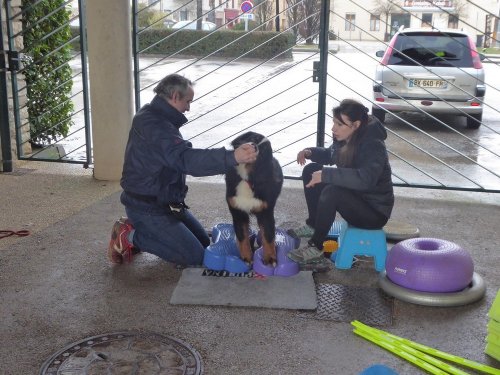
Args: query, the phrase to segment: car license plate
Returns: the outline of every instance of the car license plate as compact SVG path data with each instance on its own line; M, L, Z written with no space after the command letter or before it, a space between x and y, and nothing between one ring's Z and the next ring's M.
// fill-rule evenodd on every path
M414 87L433 88L438 88L443 89L447 87L447 81L443 80L423 79L409 79L409 83L408 84L410 88Z

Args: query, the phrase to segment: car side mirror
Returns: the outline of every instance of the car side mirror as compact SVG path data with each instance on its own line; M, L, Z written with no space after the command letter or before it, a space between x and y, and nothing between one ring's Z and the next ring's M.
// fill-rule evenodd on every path
M378 57L383 57L384 53L384 51L380 50L378 51L376 51L375 55Z

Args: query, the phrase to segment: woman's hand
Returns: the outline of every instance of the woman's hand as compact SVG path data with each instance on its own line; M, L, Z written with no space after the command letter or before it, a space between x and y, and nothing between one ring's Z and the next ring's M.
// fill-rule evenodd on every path
M306 159L310 159L312 153L310 149L305 149L301 151L300 151L297 156L297 163L301 165L303 165L306 163Z
M313 172L312 177L310 181L306 186L307 188L312 187L319 183L321 183L322 173L322 171L320 170L318 171Z

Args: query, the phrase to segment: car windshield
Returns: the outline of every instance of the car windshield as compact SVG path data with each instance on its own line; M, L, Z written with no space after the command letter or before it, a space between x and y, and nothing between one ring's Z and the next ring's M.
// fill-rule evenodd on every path
M470 52L469 43L467 36L460 34L442 34L423 32L421 33L403 34L399 34L394 45L393 51L388 63L391 65L399 65L414 66L418 65L431 66L473 67L472 57Z

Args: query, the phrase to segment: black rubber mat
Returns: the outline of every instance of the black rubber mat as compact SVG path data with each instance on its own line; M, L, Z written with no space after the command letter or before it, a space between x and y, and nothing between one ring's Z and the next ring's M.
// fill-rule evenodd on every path
M378 288L356 287L333 284L318 283L316 286L318 308L313 312L301 312L299 316L305 318L323 320L331 320L341 322L350 322L354 320L358 320L366 324L376 326L387 326L392 325L393 315L393 305L394 299L386 295Z

